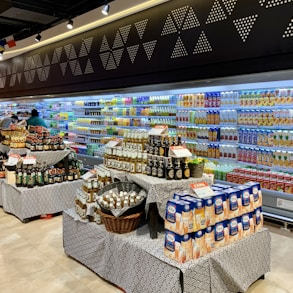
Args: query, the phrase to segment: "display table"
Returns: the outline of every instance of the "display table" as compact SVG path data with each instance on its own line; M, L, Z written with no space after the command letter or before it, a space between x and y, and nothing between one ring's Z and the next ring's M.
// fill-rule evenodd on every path
M134 174L128 173L127 176L128 181L136 183L147 191L146 208L146 214L148 215L148 219L150 231L150 237L153 239L157 238L158 234L159 227L158 222L158 216L159 214L163 220L165 217L165 213L167 201L170 199L172 199L175 192L186 191L190 191L190 184L198 182L205 181L210 185L213 183L210 177L204 174L202 178L192 178L181 180L168 180L155 177L148 176L143 174Z
M2 205L4 211L12 214L19 218L22 222L26 222L33 217L45 214L52 214L57 213L69 208L74 207L74 201L77 189L81 187L82 183L82 180L58 183L41 187L28 188L18 187L8 184L4 180L1 187Z
M63 240L65 253L83 264L103 278L123 288L127 293L180 292L212 292L216 293L225 292L245 292L251 284L270 270L270 234L266 229L238 242L219 249L197 260L193 260L184 264L180 264L164 256L163 250L164 242L164 235L160 234L158 239L153 240L149 238L148 231L144 226L133 232L126 234L118 234L107 232L104 226L91 222L86 223L76 214L74 208L63 211Z
M3 180L1 177L0 182L0 207L4 206L3 205L3 199L2 192L3 194L2 190L2 187L5 181L4 177Z

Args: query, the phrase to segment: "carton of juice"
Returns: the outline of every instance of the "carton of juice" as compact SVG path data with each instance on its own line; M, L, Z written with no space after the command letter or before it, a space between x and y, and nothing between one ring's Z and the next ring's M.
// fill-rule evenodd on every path
M223 247L224 246L228 243L229 235L229 231L227 225L227 221L224 221L217 223L214 227L215 245L215 248Z
M199 231L192 233L192 253L193 259L197 259L202 256L204 256L207 252L207 250L205 240L205 231L203 230L199 230Z
M250 194L250 190L249 186L245 185L241 185L237 187L240 191L241 204L241 208L240 210L241 214L248 213L254 210L253 204L253 200L251 198Z
M254 222L254 232L257 232L262 230L263 226L263 219L262 208L260 207L256 209L255 210L253 214Z
M177 261L180 263L184 263L192 259L192 239L190 235L188 234L183 235L179 235L171 231L165 231L164 252L165 256Z
M259 183L255 182L248 182L244 184L247 186L249 186L250 192L251 201L253 202L253 209L255 210L257 208L262 206L262 193L261 188Z
M239 223L243 224L242 225L242 230L240 230L240 238L242 238L246 237L250 235L254 232L254 224L253 213L247 213L245 214L244 214L238 218Z
M184 196L182 199L185 201L189 202L192 208L193 214L193 231L191 232L195 232L202 229L206 228L205 208L204 204L204 200L200 199L190 196Z
M225 219L227 215L227 202L226 200L227 198L225 190L222 191L214 192L216 194L212 197L214 209L214 216L215 214L214 221L211 222L214 224L221 221L225 220Z
M240 238L241 240L242 230L242 224L240 220L239 222L237 218L233 218L229 220L228 219L229 237L229 243L232 243L238 241Z
M179 235L183 235L188 233L193 225L193 218L190 203L182 200L174 200L174 199L167 202L165 218L165 229L172 231Z
M227 196L227 204L228 210L227 214L228 214L227 218L229 219L237 217L240 215L241 206L242 206L239 189L235 188L231 188L226 190L225 189Z
M215 250L215 239L214 226L210 226L205 229L205 240L207 253L209 253Z

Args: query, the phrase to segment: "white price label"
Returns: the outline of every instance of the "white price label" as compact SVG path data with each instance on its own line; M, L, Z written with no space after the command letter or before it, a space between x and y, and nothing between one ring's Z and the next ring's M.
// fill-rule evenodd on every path
M16 165L18 162L20 158L20 155L16 154L13 154L9 155L9 156L7 164L13 166L11 165Z
M122 140L120 139L116 139L109 141L105 146L105 148L110 147L108 148L112 148L121 144Z
M168 127L164 125L157 125L148 132L148 135L158 135L167 134L168 130Z
M189 157L193 156L192 155L192 154L186 147L182 146L171 146L169 151L170 155L170 156L178 158Z
M199 183L194 183L190 184L191 189L195 192L196 196L200 198L204 198L209 197L214 195L214 191L212 189L208 184L207 182L197 182Z
M32 156L27 156L23 158L23 164L25 164L29 165L30 164L34 164L32 165L36 164L36 157Z
M293 201L287 200L281 198L277 198L277 206L278 208L282 208L284 209L293 211Z

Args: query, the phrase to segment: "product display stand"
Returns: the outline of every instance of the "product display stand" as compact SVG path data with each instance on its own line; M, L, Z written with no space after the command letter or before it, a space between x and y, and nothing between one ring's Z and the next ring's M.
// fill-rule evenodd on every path
M74 208L63 211L63 240L65 253L86 266L100 276L124 289L127 293L180 292L211 292L215 293L222 292L245 292L250 285L270 270L270 234L266 229L237 242L226 246L196 260L180 264L164 256L163 250L164 244L164 235L160 234L158 239L153 240L149 238L148 231L144 226L133 232L125 234L117 234L106 231L104 225L98 225L93 222L85 222L76 214Z
M134 174L128 173L127 176L128 181L133 182L139 185L147 191L146 208L146 213L149 219L150 237L153 239L157 238L158 228L158 216L164 219L165 215L166 205L167 201L172 198L175 192L190 191L190 184L198 182L205 181L209 184L212 184L211 178L205 175L199 178L192 178L181 180L167 180L149 176L141 174Z
M69 181L61 183L57 183L40 187L29 188L17 187L14 185L9 184L4 181L1 184L1 190L2 206L4 211L12 214L19 218L23 223L28 222L30 218L46 214L52 214L57 213L74 206L74 202L76 191L82 184L82 180L78 180L76 181Z
M3 191L3 185L5 181L5 179L0 179L0 207L4 206L3 205L3 194L2 196L3 192L2 189Z

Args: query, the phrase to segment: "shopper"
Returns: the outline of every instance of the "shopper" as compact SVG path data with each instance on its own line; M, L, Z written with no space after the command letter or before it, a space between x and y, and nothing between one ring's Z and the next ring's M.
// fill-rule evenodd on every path
M39 117L39 114L37 110L35 109L34 108L31 112L31 116L27 121L27 126L42 126L46 128L47 128L47 126L45 122L42 118Z
M1 129L7 129L9 128L11 124L18 124L19 121L18 116L13 114L13 115L10 114L1 121L0 126Z

